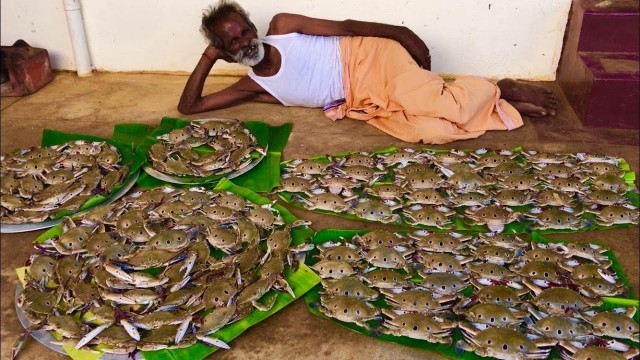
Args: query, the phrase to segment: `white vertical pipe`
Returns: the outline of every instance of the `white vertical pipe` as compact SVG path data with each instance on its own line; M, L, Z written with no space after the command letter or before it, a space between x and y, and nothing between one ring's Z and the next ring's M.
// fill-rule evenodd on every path
M89 53L85 31L82 17L80 0L63 0L71 40L77 69L77 74L81 77L90 76L92 70Z

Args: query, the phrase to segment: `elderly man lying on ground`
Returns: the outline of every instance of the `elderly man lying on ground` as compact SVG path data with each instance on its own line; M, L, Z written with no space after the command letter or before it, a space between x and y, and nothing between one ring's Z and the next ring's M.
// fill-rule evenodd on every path
M365 121L383 131L404 141L437 144L478 137L488 130L511 130L523 125L521 114L532 117L556 115L556 98L543 87L505 78L495 83L482 77L464 76L449 84L430 70L430 57L428 48L418 36L406 27L352 20L332 21L291 14L277 14L272 19L266 36L260 40L255 26L241 7L233 1L222 0L203 15L201 30L210 42L188 80L178 106L180 113L190 114L229 107L247 100L275 103L284 105L323 108L327 117L336 120L346 117ZM248 76L220 91L202 97L204 83L214 63L219 59L251 66Z

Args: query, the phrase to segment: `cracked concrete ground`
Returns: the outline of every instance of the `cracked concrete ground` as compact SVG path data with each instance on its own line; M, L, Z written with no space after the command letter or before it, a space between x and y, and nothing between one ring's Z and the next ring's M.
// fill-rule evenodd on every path
M2 97L1 102L1 152L5 153L15 148L23 148L40 144L42 130L48 128L63 131L109 137L115 124L133 122L156 124L164 116L181 117L175 107L187 78L183 75L97 73L90 77L80 79L74 73L56 73L54 81L36 93L22 98ZM354 359L440 359L439 354L379 341L356 333L308 313L304 299L299 299L285 309L250 329L231 343L232 350L216 352L211 358L226 359L306 359L329 358ZM490 132L477 139L430 147L439 148L474 149L484 147L507 150L521 145L526 149L556 152L593 152L625 158L635 173L639 172L639 130L583 128L555 83L544 83L559 96L561 105L556 118L526 119L523 127L510 132ZM362 122L347 119L335 122L328 120L320 109L288 108L278 105L247 103L235 107L182 118L229 117L244 120L260 120L275 125L293 122L293 130L283 154L283 159L356 150L373 150L392 146L417 147L397 140ZM15 313L13 296L17 281L14 269L23 265L32 251L31 243L42 231L19 234L3 234L1 242L2 307L1 348L3 358L9 358L13 344L22 330ZM620 261L635 294L639 294L639 227L584 233L552 235L553 238L604 243L609 245ZM367 229L379 226L309 212L289 207L296 217L312 220L315 231L324 228ZM31 339L24 345L22 359L42 358L53 359L64 358ZM215 77L208 80L204 92L218 90L235 81L234 77Z

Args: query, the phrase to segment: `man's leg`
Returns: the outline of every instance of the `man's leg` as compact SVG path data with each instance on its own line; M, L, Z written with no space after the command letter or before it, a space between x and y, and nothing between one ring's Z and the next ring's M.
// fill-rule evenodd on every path
M557 109L557 100L551 91L541 86L527 83L511 79L502 79L496 83L501 92L501 97L507 101L517 109L523 115L534 117L541 117L549 115L555 116Z

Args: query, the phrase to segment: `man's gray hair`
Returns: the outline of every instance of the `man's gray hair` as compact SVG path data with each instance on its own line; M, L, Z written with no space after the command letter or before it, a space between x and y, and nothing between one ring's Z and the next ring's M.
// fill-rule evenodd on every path
M213 30L215 23L223 18L230 13L237 13L255 30L255 26L249 19L249 15L236 1L230 0L219 0L217 4L211 6L203 12L202 22L200 31L213 46L220 49L224 46L222 41L219 37L215 35Z

